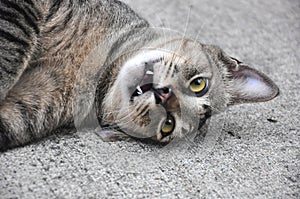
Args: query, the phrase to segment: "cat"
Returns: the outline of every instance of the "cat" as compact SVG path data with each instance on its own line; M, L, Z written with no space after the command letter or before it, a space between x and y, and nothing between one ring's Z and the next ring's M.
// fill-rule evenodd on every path
M78 1L64 0L6 0L0 3L0 151L15 147L24 145L51 134L55 129L68 127L79 128L85 125L88 118L94 118L100 126L113 128L132 137L153 139L158 142L169 142L176 137L182 137L193 132L197 132L211 115L225 110L229 106L236 104L271 100L279 94L279 90L272 80L262 73L229 56L217 46L203 44L173 33L150 27L148 22L139 16L125 4L116 0L82 0Z

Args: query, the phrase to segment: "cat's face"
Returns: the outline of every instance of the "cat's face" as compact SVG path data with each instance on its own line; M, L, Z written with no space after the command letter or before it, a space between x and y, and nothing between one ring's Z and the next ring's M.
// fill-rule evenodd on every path
M171 140L175 137L182 137L199 129L212 114L222 111L229 105L239 102L264 101L271 99L277 95L278 91L277 87L264 75L250 68L240 65L240 62L235 59L228 56L218 48L213 46L206 46L190 40L180 40L171 41L153 49L146 50L138 53L130 59L123 65L115 82L105 100L106 120L110 120L128 134L140 138L151 138L161 142L167 142Z

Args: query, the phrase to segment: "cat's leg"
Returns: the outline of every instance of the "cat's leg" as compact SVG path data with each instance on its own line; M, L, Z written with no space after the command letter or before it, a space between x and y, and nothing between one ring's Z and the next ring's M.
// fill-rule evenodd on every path
M5 100L0 103L0 150L3 150L28 143L38 138L44 137L58 127L66 125L72 121L70 115L72 107L69 102L69 98L71 98L71 88L67 86L67 81L61 71L62 70L55 70L38 68L30 72L29 72L22 76L19 81L9 92Z
M27 66L33 52L36 46L39 33L39 21L41 17L39 12L34 5L25 1L14 1L6 0L4 1L0 1L0 102L5 98L8 92L16 83L23 72Z

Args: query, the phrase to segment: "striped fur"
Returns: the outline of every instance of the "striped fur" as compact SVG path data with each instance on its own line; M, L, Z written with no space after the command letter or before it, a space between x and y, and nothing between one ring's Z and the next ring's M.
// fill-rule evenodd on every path
M15 84L20 77L27 66L30 59L32 53L35 49L37 44L37 39L40 33L39 23L41 19L41 14L39 11L31 1L22 1L4 0L0 2L0 23L1 27L0 32L0 47L1 51L0 56L0 102L4 99L7 93Z
M0 150L24 144L38 138L43 137L59 127L67 125L73 125L72 104L74 99L73 90L77 73L83 61L89 52L109 35L113 35L116 29L123 30L129 23L131 29L147 27L148 23L139 17L128 7L116 0L85 0L81 1L63 0L1 0L0 5L0 117ZM81 79L84 84L87 79Z
M79 127L89 117L96 119L102 125L111 125L127 129L137 137L152 137L154 131L158 130L156 137L158 141L169 141L175 136L180 136L199 129L212 112L222 110L231 104L243 102L252 102L270 100L278 94L278 89L274 83L263 74L244 65L235 59L231 58L217 47L205 45L171 34L166 37L165 33L150 28L148 22L141 18L123 3L115 0L0 0L0 151L23 145L50 134L55 130L62 127ZM140 97L135 97L136 101L130 98L131 92L140 84L139 80L144 80L145 59L154 63L153 79L157 84L152 84L151 91L164 92L164 96L170 96L168 100L160 99L148 90ZM206 77L211 81L211 88L204 97L195 96L186 86L193 78L200 74L205 75L205 70L210 74ZM176 120L177 126L171 136L162 136L159 128L164 117L162 113L167 111ZM252 86L246 82L249 78L257 85L263 87L267 93L253 91L246 93ZM165 49L169 57L157 57L157 54L145 54L150 50ZM177 74L183 75L181 80ZM155 112L152 118L148 116ZM142 65L136 65L139 61ZM166 102L162 107L162 102Z

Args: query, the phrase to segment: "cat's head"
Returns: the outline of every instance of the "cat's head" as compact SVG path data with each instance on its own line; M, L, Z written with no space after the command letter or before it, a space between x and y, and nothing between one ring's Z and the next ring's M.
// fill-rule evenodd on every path
M167 142L171 140L175 137L182 137L189 133L197 131L204 124L205 120L213 114L222 111L227 107L234 104L248 102L258 102L270 100L278 95L279 90L275 84L265 75L245 65L236 59L226 55L219 47L205 45L189 40L183 40L179 39L170 41L154 48L140 51L126 61L122 67L113 85L110 89L104 101L104 120L108 121L117 125L125 132L130 135L141 138L153 138L161 142Z

